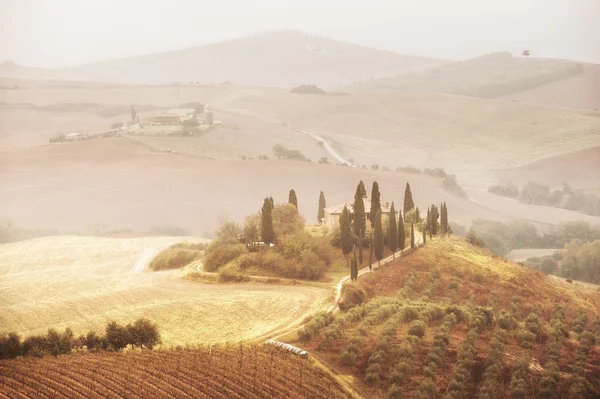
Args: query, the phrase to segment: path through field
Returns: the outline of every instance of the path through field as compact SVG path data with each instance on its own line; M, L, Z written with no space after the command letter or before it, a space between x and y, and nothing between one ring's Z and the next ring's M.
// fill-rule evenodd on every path
M158 324L165 344L170 345L250 340L301 320L307 315L326 309L331 291L325 287L271 285L255 283L241 284L202 284L181 279L179 270L141 273L153 253L171 244L186 239L179 237L153 237L126 239L63 236L45 238L0 245L0 332L13 331L25 336L45 332L50 328L63 329L70 326L76 335L84 334L91 329L101 332L108 321L113 320L125 324L145 316Z

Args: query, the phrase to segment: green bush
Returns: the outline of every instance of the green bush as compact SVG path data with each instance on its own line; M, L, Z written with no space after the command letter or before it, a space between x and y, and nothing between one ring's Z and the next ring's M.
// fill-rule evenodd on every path
M228 264L225 266L220 268L218 272L218 282L240 282L248 280L243 274L239 273L237 266L233 264Z
M201 254L201 250L187 248L179 245L180 244L176 244L160 252L157 256L153 258L149 265L150 270L155 271L180 268L183 267L200 258Z
M208 272L215 272L228 263L247 252L246 247L242 244L235 244L226 246L218 247L208 253L204 260L204 270Z
M351 309L366 302L367 296L366 292L355 284L351 283L345 283L342 288L341 298L338 305L341 311L346 312Z
M426 326L424 322L419 320L414 320L410 325L408 330L408 334L411 335L421 338L425 335Z

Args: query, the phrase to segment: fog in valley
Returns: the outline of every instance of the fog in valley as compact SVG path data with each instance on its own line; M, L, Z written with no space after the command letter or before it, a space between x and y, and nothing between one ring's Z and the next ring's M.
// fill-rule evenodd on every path
M600 3L596 0L274 1L0 0L0 378L10 397L59 397L76 385L78 397L127 397L458 398L583 398L600 396L600 264ZM72 363L67 353L94 352ZM44 379L29 376L44 369Z

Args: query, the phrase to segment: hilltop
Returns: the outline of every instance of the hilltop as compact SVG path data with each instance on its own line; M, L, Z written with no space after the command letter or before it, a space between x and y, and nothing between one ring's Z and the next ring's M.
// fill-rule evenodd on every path
M457 238L433 238L414 253L408 254L345 287L343 297L363 298L364 303L334 316L316 316L298 333L299 345L309 351L365 397L380 398L537 397L549 397L548 393L558 392L559 397L592 397L600 385L600 340L600 291L562 281L494 256Z
M493 98L529 89L559 80L570 78L583 72L583 64L574 61L550 59L527 59L514 57L509 53L493 53L463 61L443 64L424 70L397 76L356 83L350 88L357 91L388 90L434 92L485 98Z
M177 82L187 83L191 82L214 83L231 82L242 85L291 87L306 84L314 84L328 87L347 84L356 80L393 75L408 71L439 64L439 60L403 55L387 51L378 50L307 34L289 32L261 33L262 34L187 49L107 61L74 67L73 72L85 74L90 80L120 82L158 84Z

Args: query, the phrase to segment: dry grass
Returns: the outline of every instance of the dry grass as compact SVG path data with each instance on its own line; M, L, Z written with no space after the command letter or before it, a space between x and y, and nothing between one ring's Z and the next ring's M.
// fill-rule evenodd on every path
M530 104L423 93L363 93L344 96L316 96L300 101L287 92L248 93L217 105L275 123L284 122L330 138L342 145L342 155L360 165L378 165L393 168L408 165L419 167L443 167L451 173L456 174L460 183L469 186L486 188L497 179L493 170L522 164L553 155L566 153L599 145L600 138L596 133L600 126L600 113L583 110L556 108Z
M113 239L78 237L52 237L10 244L0 245L0 323L3 331L14 331L26 335L43 332L49 328L64 328L70 325L77 335L92 329L101 330L109 319L124 323L146 316L158 324L166 345L247 340L300 321L304 316L323 308L330 293L328 289L303 286L279 286L260 284L243 284L207 285L178 279L178 271L173 271L137 274L133 272L136 263L147 250L158 250L181 240L181 238L155 238Z

